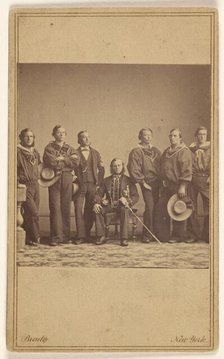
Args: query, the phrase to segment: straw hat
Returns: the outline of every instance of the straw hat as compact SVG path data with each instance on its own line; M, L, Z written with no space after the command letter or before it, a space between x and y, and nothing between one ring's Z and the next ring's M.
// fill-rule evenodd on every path
M167 208L169 216L174 220L177 221L184 221L188 219L191 215L193 211L193 204L192 200L188 197L186 197L182 199L179 198L177 194L175 194L171 196L167 204Z
M52 169L48 167L44 167L44 165L42 162L38 167L40 175L40 179L39 177L38 182L42 187L49 187L53 185L53 184L57 182L60 177L60 175L56 175L53 169Z

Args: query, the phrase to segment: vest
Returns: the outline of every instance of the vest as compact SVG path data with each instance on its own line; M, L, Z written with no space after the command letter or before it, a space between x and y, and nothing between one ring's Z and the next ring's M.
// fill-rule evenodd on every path
M81 152L81 161L82 173L83 183L95 183L94 173L93 172L92 156L92 152L90 149L89 155L87 161L85 158L83 154Z

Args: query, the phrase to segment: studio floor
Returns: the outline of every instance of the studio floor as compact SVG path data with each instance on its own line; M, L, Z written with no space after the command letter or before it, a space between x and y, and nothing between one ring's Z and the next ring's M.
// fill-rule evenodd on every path
M90 238L92 242L79 245L72 244L68 244L52 247L48 243L49 239L46 236L42 238L40 246L36 247L27 245L17 253L17 262L18 266L31 266L36 267L40 266L55 267L84 267L127 268L165 268L190 269L194 268L203 269L209 267L209 244L201 242L191 244L187 243L179 243L173 244L152 242L148 244L141 242L139 237L134 243L131 239L128 247L121 247L119 241L115 239L109 239L107 243L99 246L94 245L94 238Z

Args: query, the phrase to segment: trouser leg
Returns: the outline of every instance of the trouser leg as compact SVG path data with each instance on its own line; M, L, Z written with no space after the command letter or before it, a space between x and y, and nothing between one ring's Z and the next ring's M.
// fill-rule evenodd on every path
M123 239L128 239L128 234L129 216L129 210L123 206L122 205L119 209L120 221L120 238Z
M111 218L113 217L107 216L105 215L110 213L112 214L116 212L116 210L115 209L110 207L110 206L102 207L102 208L100 212L101 213L95 213L94 212L95 216L96 236L98 237L105 236L105 226L109 226L111 221Z
M151 184L152 188L153 204L152 222L152 229L154 232L155 228L155 219L156 221L155 217L156 215L155 212L155 208L157 203L159 199L159 182L160 181L156 180Z
M153 218L153 198L152 191L144 188L142 186L142 192L145 205L145 210L143 216L143 222L146 227L151 230L152 230ZM149 237L150 235L148 231L143 227L143 236L145 236Z
M154 224L154 230L155 234L158 238L161 241L166 242L170 240L170 218L167 209L167 204L169 199L169 195L164 191L162 191L161 196L157 202L154 208L155 208L154 213L155 217L153 218L155 219Z
M203 208L204 220L202 232L201 234L200 230L199 223L196 210L190 218L189 223L191 224L192 222L193 233L197 235L197 237L207 242L209 241L209 189L208 176L193 176L192 183L193 192L194 196L192 198L194 202L195 207L197 210L197 202L198 192L201 195L203 203Z
M70 225L71 209L72 189L72 177L71 173L67 172L62 173L61 194L61 210L62 214L63 234L63 240L67 242L70 238Z
M82 188L78 193L74 202L75 208L75 216L76 222L77 238L79 239L84 238L82 239L86 238L86 234L84 216L83 211L85 199L86 192L86 188Z
M89 235L94 222L94 218L93 205L94 201L96 192L96 185L93 183L88 183L87 186L87 192L85 197L84 216L85 226L86 234Z
M105 214L105 210L103 207L100 212L101 213L95 213L95 219L96 235L98 237L105 236L105 220L104 216Z
M61 204L61 180L59 180L49 188L49 199L50 219L50 237L51 243L62 242L63 240L62 229L62 225Z
M39 185L37 181L35 184L35 191L34 200L36 207L35 216L34 214L32 221L33 219L33 229L35 241L38 240L39 240L40 236L39 221L39 206L40 202Z
M39 187L38 183L32 183L34 184L27 185L26 200L26 201L23 206L24 210L24 227L26 231L27 242L31 241L35 241L34 242L38 240L40 236L39 229L39 218L38 214L39 210Z
M204 216L204 220L202 234L201 239L206 242L209 242L209 198L207 197L203 194L202 195L201 193L203 202Z
M188 237L199 238L200 238L201 234L200 233L200 226L197 213L197 207L198 191L196 187L191 184L189 188L188 193L193 202L194 207L194 211L193 212L187 221L187 231Z
M171 235L172 237L178 239L176 240L180 241L184 240L185 228L185 221L180 221L180 222L173 220L173 230Z

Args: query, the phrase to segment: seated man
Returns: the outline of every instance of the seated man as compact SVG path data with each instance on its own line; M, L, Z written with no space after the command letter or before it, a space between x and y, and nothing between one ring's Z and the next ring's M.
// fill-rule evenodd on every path
M111 176L104 179L102 183L97 192L95 199L95 204L93 208L95 215L96 231L97 239L96 244L99 245L105 243L105 232L104 215L107 213L116 213L120 218L120 234L121 246L128 246L128 232L129 214L129 210L127 206L132 206L137 202L139 198L136 186L133 184L128 176L124 175L124 164L121 159L116 158L111 161L110 167L111 171Z

